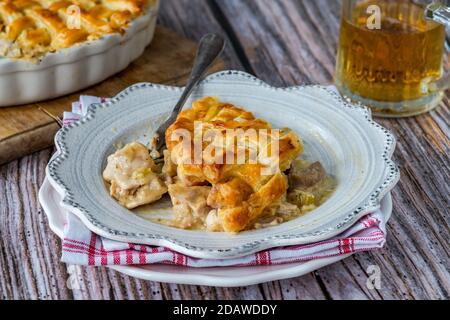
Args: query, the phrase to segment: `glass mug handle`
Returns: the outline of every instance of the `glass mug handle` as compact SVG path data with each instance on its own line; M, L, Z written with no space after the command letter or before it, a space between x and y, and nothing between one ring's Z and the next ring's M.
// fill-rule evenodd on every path
M437 2L433 2L426 7L425 12L425 17L438 23L442 24L447 27L450 27L450 8ZM444 91L450 88L450 73L447 73L442 77L438 80L428 83L424 90L426 92L431 92Z

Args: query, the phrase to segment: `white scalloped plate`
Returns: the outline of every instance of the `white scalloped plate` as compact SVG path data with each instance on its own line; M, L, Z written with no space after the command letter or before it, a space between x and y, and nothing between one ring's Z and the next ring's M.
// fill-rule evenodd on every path
M181 230L153 223L125 209L110 197L101 177L107 156L113 153L118 142L125 143L138 139L147 140L152 129L165 119L182 92L182 88L145 83L134 85L107 102L94 106L85 118L60 130L56 136L57 155L50 162L47 168L48 177L53 187L64 196L62 206L74 213L95 233L115 240L164 246L193 257L214 259L239 257L271 247L309 243L324 240L344 231L362 216L379 208L381 199L394 187L399 178L399 171L390 158L395 148L395 139L389 131L372 121L370 110L345 103L335 92L325 87L313 86L286 88L274 88L246 73L235 71L226 71L209 76L199 87L186 106L191 106L192 100L208 95L218 96L222 100L241 106L272 123L276 127L291 127L305 142L305 158L309 160L320 160L328 172L338 179L338 187L330 199L317 209L292 221L271 228L243 232L237 235Z
M273 266L231 267L209 268L188 268L176 266L162 265L128 266L107 266L110 268L130 276L145 280L172 283L194 285L203 285L219 287L228 287L247 286L265 282L291 278L301 276L346 258L351 255L340 256L309 261L301 263L296 263ZM62 198L51 186L46 178L39 192L39 200L48 218L50 229L62 239L64 236L64 226L67 221L67 212L59 204ZM387 194L381 201L381 211L385 216L385 221L388 221L392 212L392 204L391 195Z

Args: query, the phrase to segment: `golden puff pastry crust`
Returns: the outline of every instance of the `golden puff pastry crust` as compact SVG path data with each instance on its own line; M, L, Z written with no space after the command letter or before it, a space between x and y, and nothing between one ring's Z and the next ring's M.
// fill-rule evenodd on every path
M95 40L112 33L123 33L131 21L143 14L153 0L15 0L0 1L0 56L17 59L33 59L41 57L50 52L54 52L87 41Z
M274 203L283 199L286 195L288 184L284 171L290 168L291 164L303 151L303 146L298 136L289 129L275 130L264 120L255 118L252 113L228 103L219 102L217 98L207 97L193 103L193 107L180 113L177 119L166 131L166 142L168 149L165 159L167 167L172 167L172 180L183 186L211 186L207 200L207 204L211 210L207 220L213 220L213 231L239 232L248 228ZM273 142L277 141L278 161L273 163L269 148ZM259 161L262 150L267 151L268 163L261 161L253 162L253 154ZM253 129L258 135L244 134L235 134L239 132L248 132ZM261 139L260 131L265 133L267 139ZM229 139L230 131L236 135ZM243 158L239 158L239 148Z

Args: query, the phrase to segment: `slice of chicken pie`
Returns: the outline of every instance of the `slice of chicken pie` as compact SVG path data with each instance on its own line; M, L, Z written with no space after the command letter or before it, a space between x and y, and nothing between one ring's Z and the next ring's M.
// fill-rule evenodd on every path
M122 205L130 209L157 201L168 192L172 201L175 218L170 220L158 220L158 222L171 226L186 229L200 229L216 232L238 232L248 229L269 226L283 222L302 213L298 206L287 202L288 179L285 174L293 162L303 151L303 146L298 136L289 129L275 129L265 120L255 118L252 113L212 97L207 97L193 103L193 107L180 113L176 120L166 131L166 140L167 148L164 152L164 164L162 168L155 165L147 148L139 143L131 143L109 156L107 166L103 174L104 179L110 184L110 193Z
M193 107L180 113L176 121L166 131L166 142L168 149L165 156L166 181L170 181L169 190L178 220L192 222L202 220L207 230L214 231L239 232L249 227L259 218L272 209L274 204L280 204L285 201L288 182L284 172L290 168L291 164L303 151L303 146L298 136L289 129L276 130L266 121L255 118L253 114L230 104L219 102L217 98L207 97L193 103ZM197 204L197 210L193 207L192 203Z

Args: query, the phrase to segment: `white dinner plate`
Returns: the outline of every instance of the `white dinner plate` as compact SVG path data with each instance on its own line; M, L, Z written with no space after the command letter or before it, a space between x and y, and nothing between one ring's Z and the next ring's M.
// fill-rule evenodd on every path
M176 266L160 265L132 266L110 266L108 267L125 274L141 279L160 282L196 285L218 286L225 287L246 286L266 282L296 277L303 275L348 257L350 255L346 255L330 258L325 258L306 262L272 266L232 267L200 268L189 268ZM63 238L63 229L66 222L67 211L59 205L63 198L52 187L46 178L39 192L39 199L44 211L48 217L51 230L61 238ZM388 222L392 212L392 204L391 195L387 194L383 199L381 203L381 211L385 216Z
M338 185L330 199L313 211L288 222L269 228L242 232L238 234L214 233L199 231L182 230L154 223L120 206L110 195L102 179L107 157L115 151L118 143L126 143L137 140L147 143L152 132L168 115L182 92L182 88L145 83L133 85L105 103L92 106L90 112L81 120L62 128L55 137L57 152L47 167L47 175L52 186L63 195L62 206L77 215L89 229L102 236L118 241L163 246L193 257L214 259L235 258L273 247L302 244L320 241L341 233L364 215L379 208L381 199L394 187L399 178L399 171L391 159L395 146L395 139L389 131L373 121L369 109L349 104L328 87L310 86L286 88L274 88L246 73L235 71L225 71L210 76L203 81L186 105L190 108L192 100L207 96L218 96L221 100L241 106L273 124L277 128L289 127L301 137L305 145L304 159L312 161L320 161L329 173L337 179Z

